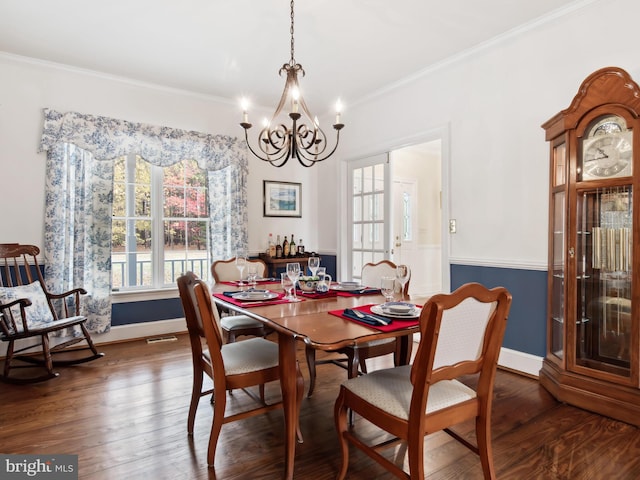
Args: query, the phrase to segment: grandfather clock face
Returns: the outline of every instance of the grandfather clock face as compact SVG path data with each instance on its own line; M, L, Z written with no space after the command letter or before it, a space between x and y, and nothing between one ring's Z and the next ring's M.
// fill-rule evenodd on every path
M586 131L582 141L582 181L628 176L632 175L633 154L632 147L632 131L627 128L624 118L614 115L601 118Z

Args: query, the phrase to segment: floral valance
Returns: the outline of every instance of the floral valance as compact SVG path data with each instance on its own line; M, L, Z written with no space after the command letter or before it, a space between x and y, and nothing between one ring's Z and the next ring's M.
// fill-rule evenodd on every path
M247 174L246 142L237 138L224 135L214 135L197 132L132 122L100 116L71 112L63 113L50 109L44 109L44 124L40 147L40 151L46 151L62 143L70 143L90 152L97 160L109 160L131 153L136 153L154 165L168 166L185 159L195 159L201 168L212 171L220 170L232 165L240 168L243 174Z

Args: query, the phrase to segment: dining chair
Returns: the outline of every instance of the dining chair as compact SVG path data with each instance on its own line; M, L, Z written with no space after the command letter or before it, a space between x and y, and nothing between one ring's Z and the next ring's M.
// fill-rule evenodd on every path
M0 340L7 343L7 347L3 371L0 377L2 381L13 383L33 383L57 377L58 373L54 371L54 366L64 366L84 363L103 357L103 353L98 352L85 325L87 317L81 314L81 296L87 293L83 288L76 288L66 292L54 293L48 291L41 268L37 260L40 250L37 246L14 243L0 244ZM59 333L69 328L77 335L53 345L50 335ZM31 377L10 374L15 369L32 369L36 366L45 370ZM20 348L15 348L16 342L22 342ZM39 354L34 354L33 349L40 349ZM77 344L86 342L80 349ZM20 354L31 350L29 355Z
M462 286L452 293L434 295L423 308L420 319L421 338L413 364L375 371L367 375L347 380L341 385L334 409L334 416L341 449L341 466L337 479L343 480L347 472L349 459L349 443L354 445L397 477L407 479L424 479L424 436L442 430L480 456L484 479L495 479L491 442L491 412L496 368L512 298L509 292L503 287L488 289L476 282ZM381 429L393 435L394 439L373 445L362 438L348 424L349 411L361 416ZM402 442L406 445L408 472L381 453L381 449ZM475 420L476 444L472 443L450 428L466 420ZM475 376L477 382L473 388L461 380L461 376Z
M311 397L315 387L317 365L330 363L347 369L349 378L353 378L361 372L367 373L366 359L373 358L389 354L394 354L394 366L409 360L401 358L400 340L394 338L375 340L360 344L356 347L346 346L336 352L347 357L316 360L315 349L309 346L305 346L305 354L310 377L307 397ZM396 264L388 260L384 260L376 263L368 263L363 266L361 272L361 284L370 287L379 287L381 283L381 278L385 276L396 276ZM404 295L406 299L408 293L410 278L405 285ZM412 342L410 338L407 355L410 359Z
M226 342L231 343L236 341L237 337L245 335L252 336L264 337L271 331L265 327L263 323L244 315L235 315L228 312L223 312L221 319L221 326L225 336ZM239 272L235 264L236 257L226 260L219 260L212 263L211 272L215 282L218 283L226 281L235 281L239 280ZM265 262L260 259L247 259L247 263L257 264L257 273L259 277L265 277L267 270Z
M187 325L191 346L193 369L193 381L187 426L188 435L193 436L196 411L201 397L210 395L213 406L213 416L206 463L213 468L218 438L223 424L265 413L282 407L282 400L268 405L264 400L264 383L279 380L279 353L277 344L263 338L253 338L231 343L224 343L219 315L211 300L211 296L207 285L192 272L188 272L176 279ZM234 414L226 415L227 390L241 389L259 404L257 407ZM304 388L304 381L299 366L297 366L297 406L301 404ZM213 381L213 389L203 390L204 373ZM260 392L259 398L246 388L258 385ZM302 443L302 436L298 427L298 440Z

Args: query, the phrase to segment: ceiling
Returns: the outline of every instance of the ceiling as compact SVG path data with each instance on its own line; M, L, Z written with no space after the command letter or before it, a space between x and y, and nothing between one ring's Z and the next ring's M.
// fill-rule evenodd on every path
M0 51L135 80L236 101L245 95L254 104L275 107L284 86L284 79L278 77L278 69L290 59L290 3L285 0L111 0L104 1L71 0L0 0ZM461 0L453 1L417 0L298 0L295 6L295 58L308 73L300 82L303 95L311 110L321 113L331 110L338 97L348 111L348 106L440 63L528 24L570 12L594 0Z

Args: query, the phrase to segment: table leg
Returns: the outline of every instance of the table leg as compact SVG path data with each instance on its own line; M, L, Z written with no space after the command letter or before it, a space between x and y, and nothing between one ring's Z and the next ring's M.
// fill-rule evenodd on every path
M282 393L285 425L285 480L292 480L293 476L296 441L296 434L298 422L297 388L296 367L296 345L295 338L291 335L282 332L278 332L280 376L280 381Z
M395 366L408 365L410 362L412 349L413 335L409 334L397 338L398 346L395 355Z

